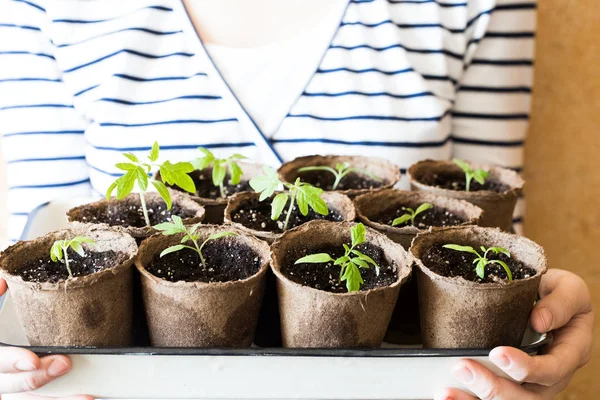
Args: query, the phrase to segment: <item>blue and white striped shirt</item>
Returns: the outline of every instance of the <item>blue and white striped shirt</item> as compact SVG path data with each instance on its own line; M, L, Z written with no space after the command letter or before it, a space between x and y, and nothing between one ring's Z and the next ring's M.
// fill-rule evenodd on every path
M315 60L315 72L275 132L268 136L261 132L224 81L198 37L180 0L129 0L116 3L103 0L0 0L0 127L9 184L10 238L17 239L33 207L54 198L101 193L121 173L114 166L124 151L146 153L154 141L160 142L164 157L175 161L198 157L197 146L210 148L224 155L235 151L272 165L306 154L360 154L384 157L405 168L423 158L446 159L453 157L521 169L531 98L536 1L527 0L350 0L333 38L321 60ZM515 217L518 222L523 209L520 203Z

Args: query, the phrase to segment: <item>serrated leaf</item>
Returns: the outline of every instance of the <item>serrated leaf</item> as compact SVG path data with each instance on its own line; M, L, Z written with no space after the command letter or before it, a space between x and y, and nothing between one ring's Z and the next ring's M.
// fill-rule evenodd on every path
M153 180L151 182L161 197L165 202L169 211L172 207L172 200L171 195L164 183L159 181Z
M273 194L280 184L281 183L278 176L276 171L269 167L265 166L263 169L264 173L263 175L259 175L250 180L249 184L254 191L261 194L258 201L263 201L273 195Z
M355 247L365 242L365 238L366 230L365 226L361 223L358 223L351 228L351 233L352 247Z
M130 160L136 163L138 163L141 161L132 153L123 153L123 157L124 156Z
M172 235L177 233L181 233L185 232L185 227L181 227L179 226L175 223L167 222L166 222L155 225L153 228L163 233L163 235Z
M192 179L188 174L194 170L194 167L188 162L178 162L174 164L167 160L167 161L160 165L160 173L163 181L171 185L175 185L191 193L195 193L196 191L195 185Z
M159 150L160 150L158 142L155 141L148 157L151 162L155 162L158 159L159 155Z
M393 220L392 225L393 226L397 226L406 223L406 222L411 220L412 216L409 214L405 214Z
M129 163L118 163L114 165L119 169L125 171L133 170L137 168L138 168L137 165Z
M288 199L288 194L286 193L280 193L275 196L275 197L272 202L271 207L271 219L273 220L277 220L280 216L287 203Z
M212 174L212 178L213 184L214 186L218 186L222 185L224 180L226 176L226 168L223 164L223 163L218 160L216 160L213 165Z
M207 242L209 240L215 240L224 237L232 236L236 236L237 234L237 233L229 231L224 231L226 232L219 232L211 235L207 238Z
M128 172L116 181L117 185L117 198L119 201L131 193L135 184L137 175L135 171L133 170Z
M350 259L351 258L345 255L335 260L334 265L341 265L349 261Z
M208 167L212 163L213 159L208 159L205 157L201 157L203 158L198 158L191 161L189 162L191 163L195 170L203 170Z
M239 164L234 161L229 161L229 168L231 177L230 181L232 185L236 185L239 184L243 175L243 171L239 165Z
M295 264L304 263L325 263L334 261L330 255L326 253L317 253L319 254L314 254L303 257L297 260L296 260Z
M328 207L326 203L320 196L323 192L323 190L312 186L307 184L303 184L297 187L298 192L297 197L297 201L302 215L306 216L308 213L308 205L317 213L321 215L328 215L329 211Z
M351 261L347 266L343 275L342 276L341 281L346 281L346 285L348 292L354 292L359 290L361 285L364 283L363 279L357 266Z
M137 177L137 181L138 185L142 192L146 192L148 187L148 176L144 170L140 167L137 167L135 170Z
M352 259L352 262L360 267L367 269L369 268L369 266L365 261L360 259L360 258L357 257Z
M185 246L180 244L179 245L175 245L167 248L160 253L160 256L161 258L166 255L171 253L179 251L185 248Z

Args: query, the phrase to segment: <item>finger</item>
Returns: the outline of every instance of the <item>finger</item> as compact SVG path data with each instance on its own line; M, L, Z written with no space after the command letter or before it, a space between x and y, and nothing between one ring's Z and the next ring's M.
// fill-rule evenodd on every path
M447 388L443 390L436 393L433 400L477 400L477 398L465 393L459 389L453 388Z
M8 288L5 280L1 278L0 279L0 296L1 296L6 292Z
M40 365L38 369L29 372L11 373L4 373L0 374L0 393L4 394L26 392L32 391L41 387L57 378L67 373L71 368L71 363L68 357L56 355L57 356L48 356L40 359Z
M531 392L539 394L543 399L552 399L558 394L565 390L569 384L574 374L571 374L562 381L555 385L551 386L545 386L527 383L523 385L523 388Z
M20 393L14 394L2 395L2 400L49 400L53 399L62 400L94 400L94 397L87 395L80 395L58 398L41 396L31 393Z
M586 284L581 278L574 274L567 271L559 270L550 270L547 274L542 277L539 292L542 298L535 306L531 315L531 324L534 330L538 332L545 333L563 326L576 314L587 313L591 313L591 297Z
M37 355L30 351L25 349L13 347L0 348L0 373L14 373L30 371L37 369L40 365L40 361Z
M515 380L547 386L556 385L590 360L592 349L592 326L591 315L578 315L568 325L556 332L554 341L546 354L531 356L520 350L510 347L499 347L490 352L489 359Z
M453 369L454 376L478 397L483 400L539 400L540 398L537 394L529 392L524 389L518 384L503 378L497 376L480 364L472 360L460 360Z

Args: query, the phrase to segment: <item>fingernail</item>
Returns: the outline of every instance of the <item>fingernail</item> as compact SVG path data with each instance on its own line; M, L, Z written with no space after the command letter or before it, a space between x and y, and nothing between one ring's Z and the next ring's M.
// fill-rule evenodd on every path
M542 319L543 325L546 331L550 330L552 326L553 322L553 314L549 309L545 308L541 308L539 311L540 318Z
M50 365L48 369L48 375L52 377L57 377L63 375L68 372L70 368L69 367L65 362L59 359L55 359Z
M472 382L474 377L472 372L469 368L465 367L460 367L455 369L454 369L453 373L456 378L464 384L468 384Z
M36 369L35 365L28 360L24 359L16 362L14 366L17 370L26 372L27 371L32 371Z
M509 358L507 356L503 355L498 355L494 353L491 353L490 356L491 361L496 365L501 368L504 369L508 367L509 367L510 363L511 363Z

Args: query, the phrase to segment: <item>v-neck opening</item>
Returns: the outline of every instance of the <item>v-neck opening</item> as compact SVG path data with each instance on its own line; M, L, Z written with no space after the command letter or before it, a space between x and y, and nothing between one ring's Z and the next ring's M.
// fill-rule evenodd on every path
M240 100L238 94L234 91L208 50L206 45L193 23L189 12L183 0L181 0L181 5L191 27L196 35L199 44L206 55L212 67L218 75L218 77L230 93L236 104L245 115L270 148L282 163L281 158L274 148L268 136L263 131L252 115ZM326 46L322 52L305 84L289 105L284 113L279 117L274 130L274 135L278 132L281 126L304 92L313 80L323 61L332 45L347 14L351 0L346 0L343 6L341 14L337 19L337 23L329 41L326 42Z

